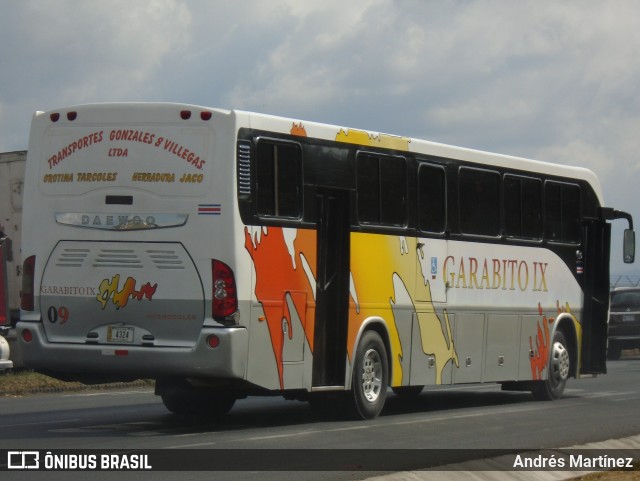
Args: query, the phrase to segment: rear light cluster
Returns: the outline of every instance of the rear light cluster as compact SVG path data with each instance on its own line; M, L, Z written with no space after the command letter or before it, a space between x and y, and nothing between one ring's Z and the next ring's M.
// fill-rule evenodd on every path
M30 256L24 260L23 265L22 281L21 300L21 309L28 311L34 311L34 284L35 262L35 256Z
M34 311L34 288L35 266L35 256L28 256L23 263L22 281L21 298L21 309L27 311ZM33 332L29 329L23 329L21 333L22 340L27 343L30 343L33 339Z
M212 278L213 282L212 305L212 316L217 320L223 320L233 316L236 312L238 307L237 290L234 275L232 269L226 264L213 258L212 263Z

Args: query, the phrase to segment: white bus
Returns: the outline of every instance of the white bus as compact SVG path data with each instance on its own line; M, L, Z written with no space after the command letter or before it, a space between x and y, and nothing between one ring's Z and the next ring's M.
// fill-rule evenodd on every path
M635 243L630 215L604 207L599 181L589 170L487 153L419 140L259 114L174 104L105 104L77 106L33 115L26 172L23 230L24 281L19 335L25 364L53 376L90 383L145 378L156 379L156 391L171 412L215 416L227 412L238 398L269 393L307 400L320 410L344 410L364 419L377 416L383 408L388 388L401 395L416 395L426 385L484 382L501 383L504 389L530 390L540 399L561 397L567 378L605 372L610 238L609 219L627 218L625 261L633 261Z

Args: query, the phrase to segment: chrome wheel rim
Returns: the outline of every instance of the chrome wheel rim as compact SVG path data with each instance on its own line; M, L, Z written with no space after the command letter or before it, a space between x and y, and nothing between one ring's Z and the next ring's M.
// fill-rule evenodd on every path
M555 342L553 346L551 361L551 368L550 377L554 385L558 385L567 380L569 375L570 361L569 352L561 342Z
M365 399L369 402L374 403L380 395L382 387L382 378L383 368L382 361L378 352L372 348L366 351L363 357L362 380L362 389Z

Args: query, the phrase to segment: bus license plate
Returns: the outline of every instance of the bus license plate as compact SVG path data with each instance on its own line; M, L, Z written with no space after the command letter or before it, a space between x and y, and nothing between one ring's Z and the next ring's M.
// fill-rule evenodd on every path
M117 343L133 343L134 337L134 329L130 327L120 327L108 326L107 340L108 342Z
M635 315L631 314L624 314L622 317L623 322L633 322L635 319Z

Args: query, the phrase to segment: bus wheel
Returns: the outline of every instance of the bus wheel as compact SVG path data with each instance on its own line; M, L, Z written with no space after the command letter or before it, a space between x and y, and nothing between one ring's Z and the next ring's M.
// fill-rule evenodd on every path
M379 334L371 330L364 333L357 348L354 363L351 394L352 405L357 416L363 419L372 419L378 416L384 406L387 390L389 372L386 348Z
M553 340L548 368L548 375L546 380L534 382L532 392L535 398L541 400L555 400L560 398L563 394L570 371L570 355L564 335L560 331L556 331L554 335Z

